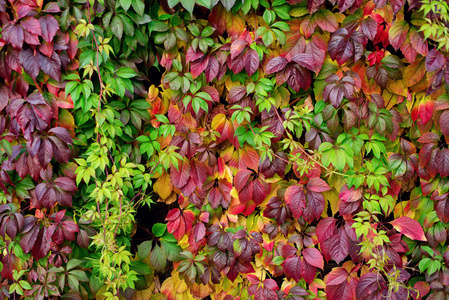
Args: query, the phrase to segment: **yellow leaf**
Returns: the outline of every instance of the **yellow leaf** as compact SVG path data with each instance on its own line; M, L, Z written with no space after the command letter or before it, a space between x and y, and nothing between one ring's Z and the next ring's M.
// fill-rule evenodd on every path
M333 189L330 190L322 193L324 198L325 199L326 199L329 204L331 208L332 214L334 215L338 212L339 208L338 204L339 200L339 194ZM323 212L323 217L327 217L327 215L326 208Z
M426 72L425 63L425 59L420 59L422 60L417 60L412 64L406 67L404 71L403 78L404 87L410 87L418 83L423 79Z
M195 297L201 299L203 299L210 295L214 290L210 284L209 282L207 285L200 284L194 283L193 284L190 288L190 293Z
M166 199L169 197L173 190L173 185L170 178L169 174L165 173L161 177L157 179L153 187L155 191L159 194L162 199Z

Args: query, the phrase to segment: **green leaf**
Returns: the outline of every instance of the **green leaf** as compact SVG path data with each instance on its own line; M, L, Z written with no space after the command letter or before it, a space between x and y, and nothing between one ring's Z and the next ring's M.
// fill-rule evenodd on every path
M112 20L111 23L111 29L114 35L120 40L121 40L123 33L123 29L124 27L122 19L118 16L120 15L115 15Z
M137 74L132 68L126 67L121 67L123 68L119 68L115 73L118 77L123 78L132 78L136 76Z
M152 230L153 234L157 237L162 237L165 232L167 228L167 224L157 223L153 225Z
M126 12L130 7L132 3L132 0L120 0L120 4L125 11Z
M195 2L195 0L181 0L181 3L184 8L189 12L192 13L194 8Z
M130 265L130 269L135 271L140 275L147 275L152 273L151 267L146 264L146 263L139 261L132 261Z
M166 267L166 256L163 250L157 245L156 245L154 249L151 251L150 256L150 261L151 263L157 271L162 272L164 272Z
M138 256L139 260L143 260L146 258L147 258L151 251L152 247L152 241L150 240L146 241L145 241L138 246Z

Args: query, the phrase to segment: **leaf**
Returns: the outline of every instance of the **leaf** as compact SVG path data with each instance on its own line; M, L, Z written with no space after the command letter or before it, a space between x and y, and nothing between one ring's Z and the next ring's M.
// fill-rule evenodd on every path
M310 14L313 14L318 11L321 6L321 5L325 3L325 0L308 0L307 3L307 7Z
M416 240L425 241L427 240L424 233L422 228L418 221L412 219L408 217L400 217L390 222L396 230L403 234L411 239Z
M329 285L339 285L344 282L345 282L349 274L348 273L346 269L341 267L335 267L337 268L333 268L329 275L328 275L326 284Z
M200 242L205 236L206 232L206 229L204 223L200 222L193 227L193 233L196 242Z
M396 50L400 48L405 41L409 30L409 26L407 22L403 20L402 20L394 22L389 31L389 37L390 43L395 49Z
M445 110L441 115L439 120L440 128L441 131L448 140L449 138L449 110Z
M293 257L288 257L283 263L284 271L286 274L292 278L297 282L302 278L302 265L301 258L297 256L291 256Z
M28 33L37 35L42 36L42 33L41 26L38 20L32 17L25 17L27 18L23 18L20 22L20 24Z
M3 26L2 31L2 37L5 41L10 43L14 48L21 49L23 45L24 37L24 33L22 27L17 24L7 23Z
M245 54L243 58L243 59L245 62L245 69L247 72L249 76L251 76L257 71L260 62L258 52L252 49L248 49Z
M340 228L337 233L332 236L329 240L330 244L329 243L330 253L332 259L339 263L344 260L349 253L350 244L349 243L349 239L344 229Z
M307 189L308 189L314 192L324 192L330 190L330 188L328 184L323 180L321 178L313 177L315 178L310 178L307 184Z
M434 49L431 49L426 57L425 61L426 71L431 72L439 70L445 67L446 63L444 56L438 50Z
M370 17L368 17L362 21L360 29L363 34L370 40L372 41L374 40L377 33L377 31L378 25L376 21Z
M306 198L304 192L303 187L299 185L296 185L288 187L285 193L285 200L286 202L289 206L295 218L299 218L302 216L304 208L305 208L305 202Z
M154 191L157 192L162 199L167 199L171 194L173 190L173 184L168 173L164 173L162 176L157 179L153 186Z
M382 289L385 288L385 282L383 278L379 274L375 273L367 273L362 276L357 284L356 291L356 295L357 299L364 299L373 294L380 288Z
M164 272L166 267L166 257L164 251L158 246L160 245L156 245L153 249L150 254L150 261L153 267L159 272Z
M331 33L337 30L338 28L338 23L334 14L330 11L326 9L322 9L318 11L313 15L313 22L317 24L323 31L331 32Z
M316 232L318 240L321 243L329 239L334 233L336 226L336 222L337 220L331 217L327 217L329 218L324 218L320 220L317 226Z
M58 55L53 51L52 55L50 58L44 55L40 54L39 53L39 58L40 64L42 71L53 79L59 82L61 79L61 61Z
M449 176L449 149L445 148L439 150L436 156L436 161L439 173L443 178Z
M47 43L51 43L56 33L59 29L59 25L57 20L51 15L46 15L39 18L40 28L41 26L42 35L44 39Z
M323 257L319 250L315 248L305 248L302 252L303 256L307 263L315 267L323 269L324 265L324 262Z
M403 75L403 79L404 87L410 87L420 82L424 77L426 72L425 63L424 59L420 59L422 60L417 60L413 63L407 66L404 71Z
M266 66L265 71L266 75L278 72L284 69L288 63L288 61L286 58L282 57L276 57L272 59L271 59ZM246 89L245 87L245 91L246 93Z
M365 44L367 43L367 39L363 33L356 31L349 32L346 28L340 28L333 33L329 42L328 47L328 51L330 56L332 60L337 60L338 64L341 65L348 61L349 59L353 58L353 61L356 62L362 57L364 49Z
M123 31L124 27L123 22L119 15L115 15L112 19L110 26L113 33L119 40L121 40L123 33Z

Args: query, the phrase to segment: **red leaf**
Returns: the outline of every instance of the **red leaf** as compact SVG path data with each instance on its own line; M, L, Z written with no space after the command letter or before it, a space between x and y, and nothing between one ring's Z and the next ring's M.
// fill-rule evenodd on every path
M431 119L433 114L435 100L429 100L423 103L421 102L418 107L418 112L420 117L424 124L425 124Z
M349 8L354 4L355 0L338 0L339 11L341 12L341 13L345 11Z
M286 58L282 57L276 57L272 59L271 59L266 66L265 71L266 75L278 72L284 69L288 63L288 61ZM245 91L246 93L246 88Z
M302 186L298 185L294 185L287 188L286 192L284 197L286 202L289 206L295 218L299 218L302 216L304 208L305 208L305 200L306 200L304 191Z
M204 223L200 222L196 224L193 229L193 234L195 238L196 242L200 242L205 236L206 230Z
M323 257L319 250L315 248L305 248L302 252L303 256L307 263L315 267L323 269L324 265L324 262Z
M412 239L417 240L425 241L427 240L425 236L422 228L418 221L412 219L408 217L401 217L399 218L394 220L390 222L396 230L408 237Z
M245 48L248 44L246 40L241 39L237 39L231 44L230 51L231 59L233 60L239 55L240 55Z
M52 41L55 35L59 28L59 25L57 20L51 15L46 15L39 18L39 22L41 26L42 34L43 37L46 42L49 43Z
M336 267L338 268L333 268L329 275L328 275L326 284L329 285L339 285L345 281L349 275L346 269L341 267Z
M259 156L256 150L248 146L245 146L239 150L239 155L240 157L243 161L247 168L255 170L255 171L258 170L259 162Z
M193 181L197 187L201 189L207 178L207 170L203 163L195 159L194 158L191 162L190 175L193 180Z
M252 173L252 171L248 170L242 170L238 172L234 178L234 185L237 191L239 192L243 190L243 189L247 184Z
M410 43L413 48L420 54L424 56L428 56L428 44L426 40L425 42L421 32L418 32L414 26L410 30Z
M308 262L303 260L302 263L302 275L305 281L309 284L311 284L314 280L316 276L316 268L308 263Z
M331 217L329 217L320 220L317 226L316 232L318 240L321 243L325 241L330 238L333 234L335 230L336 226L336 222L337 220Z
M178 170L173 166L171 167L170 172L170 177L174 186L177 188L181 188L186 185L190 177L190 168L191 168L188 160L184 159L178 163Z
M283 262L284 271L286 274L292 278L297 282L301 279L302 275L302 265L301 258L297 256L293 256L288 258Z
M315 178L310 178L307 184L307 189L308 189L314 192L324 192L330 190L330 188L328 184L323 180L321 178L313 177Z

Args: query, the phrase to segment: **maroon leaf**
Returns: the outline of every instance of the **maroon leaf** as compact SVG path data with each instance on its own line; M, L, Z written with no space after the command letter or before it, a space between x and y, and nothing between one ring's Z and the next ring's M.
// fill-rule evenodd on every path
M9 101L9 93L7 88L6 85L2 85L2 87L0 87L0 112L8 105Z
M373 41L374 40L377 33L377 29L378 25L376 21L370 17L368 17L362 21L360 29L361 31L368 39Z
M229 90L228 99L228 100L231 104L239 101L245 96L247 91L245 86L234 86Z
M245 62L245 69L250 77L251 76L257 71L260 63L259 55L256 50L252 49L248 49L245 54L244 53L243 59Z
M25 253L29 253L32 249L35 243L39 233L40 229L38 224L33 226L30 230L23 235L20 240L20 245L23 250Z
M310 14L312 14L319 10L320 6L325 3L325 0L308 0L307 3L307 7ZM291 4L294 4L292 3L288 2Z
M24 29L30 34L32 34L42 36L41 26L38 20L32 17L27 17L23 19L22 19L20 23L23 28Z
M59 25L57 20L51 15L46 15L39 18L39 22L41 26L42 34L43 37L46 42L49 43L52 41L56 33L59 29Z
M434 49L431 49L426 57L425 62L426 69L429 73L430 72L436 71L444 68L446 64L446 61L443 55L438 50Z
M265 71L267 75L270 74L278 72L284 69L288 63L288 61L286 58L282 57L276 57L272 59L271 59L266 66Z
M34 246L31 251L33 256L36 260L38 260L46 256L50 250L50 244L51 240L49 236L47 234L47 227L42 227L39 233L35 243Z
M20 64L21 64L26 72L34 79L38 76L40 69L39 61L39 57L34 55L33 50L29 48L29 49L21 51L19 57Z
M218 60L213 56L211 57L210 57L208 65L205 71L206 79L207 82L209 82L216 78L219 72L220 66Z
M381 290L385 288L385 282L382 276L376 273L367 273L362 276L357 284L356 291L356 295L357 299L363 299L367 298L379 289ZM368 298L371 299L377 299L375 298Z
M39 58L42 71L53 79L54 79L59 82L61 78L61 61L59 57L56 53L57 52L53 52L52 56L50 58L44 55L40 54L39 53Z
M366 37L363 33L356 31L349 31L345 28L340 28L335 31L332 35L328 45L328 51L331 59L336 60L341 65L346 62L353 57L353 61L356 62L362 57L364 49L364 45L368 42Z
M349 8L354 4L355 0L338 0L339 11L342 12L346 11Z
M349 239L344 229L340 227L337 234L335 234L329 239L330 243L329 245L330 249L329 249L331 257L338 263L339 263L345 259L349 252L350 245L349 243Z
M21 49L23 45L24 37L23 29L20 25L11 23L8 23L2 27L2 37L5 41L10 43L14 48Z
M442 177L446 177L449 176L449 149L445 148L439 150L436 156L436 161L438 169L439 172Z

